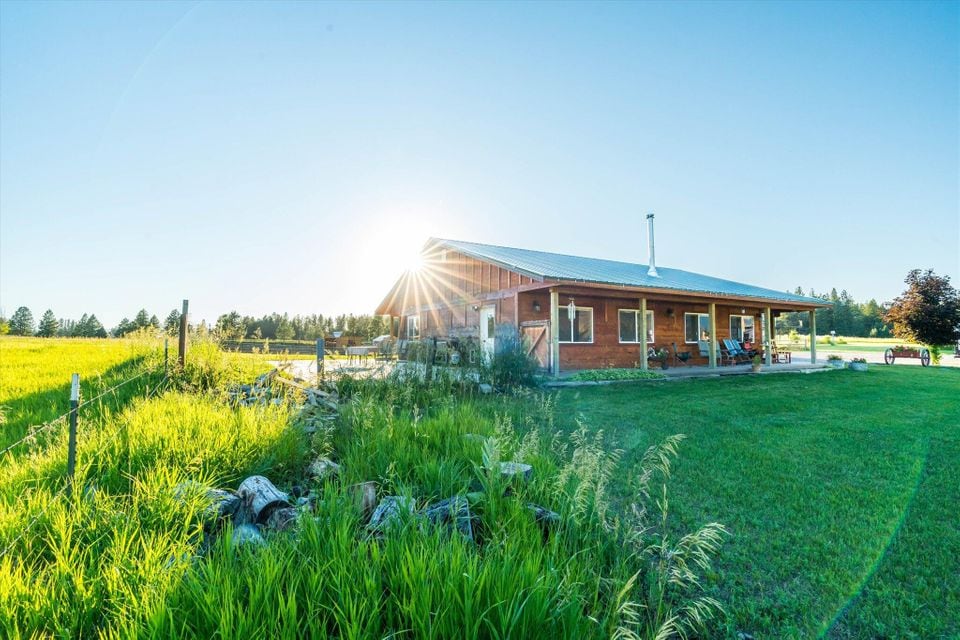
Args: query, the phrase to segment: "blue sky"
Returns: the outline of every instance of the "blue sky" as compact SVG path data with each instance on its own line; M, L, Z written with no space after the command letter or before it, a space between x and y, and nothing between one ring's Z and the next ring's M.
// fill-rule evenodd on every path
M187 297L197 320L235 309L245 314L370 312L429 235L640 262L646 262L645 212L657 212L657 263L775 288L846 288L858 299L895 297L909 268L931 267L960 283L960 17L957 3L639 3L583 4L33 3L0 2L0 304L8 316L20 304L70 317L93 311L109 326L143 306L162 317Z

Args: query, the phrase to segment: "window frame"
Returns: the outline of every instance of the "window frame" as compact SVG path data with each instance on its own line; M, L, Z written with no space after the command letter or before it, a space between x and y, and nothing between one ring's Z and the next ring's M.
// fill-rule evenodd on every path
M584 341L572 340L575 336L573 329L573 325L575 318L567 318L567 308L563 307L559 309L560 323L569 323L571 340L561 340L561 333L558 326L558 344L572 344L576 345L589 344L593 344L595 336L594 313L593 307L587 307L575 306L576 312L585 311L589 311L590 317L590 341Z
M732 325L732 321L735 317L740 320L740 331L741 337L738 341L743 342L748 342L752 343L756 342L756 320L754 316L742 314L730 314L728 322L730 331L730 338L736 340ZM746 340L744 333L745 325L742 321L746 319L750 319L752 323L753 338L750 340Z
M620 308L618 312L617 324L618 328L618 340L620 344L642 344L639 339L639 317L640 309ZM620 334L620 326L619 313L633 313L635 320L635 340L623 340ZM651 339L646 340L646 344L655 344L654 315L654 311L649 309L646 311L647 317L647 328L650 334Z
M406 340L416 340L420 339L420 331L419 314L415 314L406 316ZM415 334L411 334L411 320L413 321L412 324L415 329Z
M684 344L697 344L702 341L700 338L700 333L702 329L702 326L699 318L707 318L707 331L709 334L709 313L691 312L684 312ZM697 333L697 339L692 341L688 339L687 332L687 316L698 316Z

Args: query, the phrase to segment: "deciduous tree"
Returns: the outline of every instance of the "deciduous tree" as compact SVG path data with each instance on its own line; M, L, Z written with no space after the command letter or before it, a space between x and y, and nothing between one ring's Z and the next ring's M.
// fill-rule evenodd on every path
M960 337L960 294L951 284L948 276L937 276L931 268L925 271L914 269L905 277L905 282L908 286L902 295L895 299L885 317L886 321L893 324L893 332L898 338L930 346L936 360L938 353L937 347L952 343Z

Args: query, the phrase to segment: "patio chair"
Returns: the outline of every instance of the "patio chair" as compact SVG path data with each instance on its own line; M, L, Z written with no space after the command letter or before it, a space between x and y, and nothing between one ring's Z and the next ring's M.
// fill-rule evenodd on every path
M748 363L751 361L751 356L740 345L735 339L723 339L722 341L725 353L725 357L729 359L733 364Z
M709 345L707 341L697 341L698 357L707 359L709 362Z
M677 343L673 341L672 345L673 353L673 357L675 365L680 365L687 366L692 355L690 351L679 352L677 348Z

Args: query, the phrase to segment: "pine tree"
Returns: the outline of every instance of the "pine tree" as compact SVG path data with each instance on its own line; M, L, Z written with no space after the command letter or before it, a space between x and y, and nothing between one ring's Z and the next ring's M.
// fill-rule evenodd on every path
M164 331L171 336L178 336L180 327L181 317L181 312L177 309L173 309L164 322Z
M135 329L141 329L146 328L150 326L150 317L146 309L141 309L137 314L134 319L133 324Z
M128 318L123 318L118 325L113 331L113 335L117 337L122 337L136 329L136 326L132 324Z
M9 322L10 332L12 335L27 336L32 336L35 332L35 326L34 319L30 310L24 306L20 306L14 313Z
M101 323L96 317L95 314L91 314L87 320L85 337L104 338L108 337L107 332Z
M38 336L43 337L51 337L55 336L59 327L59 323L51 309L46 310L41 319L37 333Z

